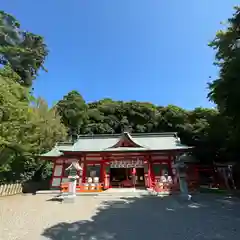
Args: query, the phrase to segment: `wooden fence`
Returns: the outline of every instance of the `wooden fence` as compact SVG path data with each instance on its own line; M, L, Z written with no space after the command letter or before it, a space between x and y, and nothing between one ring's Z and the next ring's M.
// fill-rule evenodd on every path
M0 197L3 196L8 196L17 194L22 193L23 187L22 189L22 184L20 183L17 183L13 184L6 184L0 185Z
M10 184L0 184L0 197L3 196L8 196L23 193L30 193L34 194L39 190L49 190L49 180L44 180L46 181L34 182L31 181L29 182Z

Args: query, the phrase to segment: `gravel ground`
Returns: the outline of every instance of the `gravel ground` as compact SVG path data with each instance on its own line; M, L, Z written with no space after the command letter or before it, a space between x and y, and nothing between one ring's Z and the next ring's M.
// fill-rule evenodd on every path
M237 199L230 199L218 196L208 195L200 195L194 198L193 202L188 202L172 197L158 198L160 197L142 197L120 198L116 196L104 196L99 197L87 196L77 196L75 203L61 203L53 201L49 201L52 196L44 194L42 195L20 195L0 198L0 240L62 240L68 240L72 239L83 240L131 240L135 239L144 240L150 239L179 240L202 240L206 239L213 240L217 239L240 240L240 201Z

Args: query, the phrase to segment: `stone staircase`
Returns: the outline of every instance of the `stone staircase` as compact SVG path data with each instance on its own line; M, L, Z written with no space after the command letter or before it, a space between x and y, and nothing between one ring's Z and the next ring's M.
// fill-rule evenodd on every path
M157 193L150 189L144 189L124 188L118 188L116 189L110 189L103 191L105 192L87 193L77 193L76 196L77 197L91 196L92 197L101 199L106 200L112 199L116 200L121 199L128 198L157 197L161 197L168 196L168 194L163 194ZM70 194L68 193L64 193L62 194L55 195L53 199L60 201L64 203L73 203L77 199Z
M117 189L109 189L103 192L99 193L98 193L97 197L137 197L146 196L150 196L152 195L151 192L145 189L141 189L127 188L121 188Z
M101 192L86 192L76 193L76 196L90 196L104 198L104 197L108 198L111 197L115 198L119 197L133 197L160 196L166 196L170 194L166 193L157 193L152 190L154 189L144 189L124 188L112 188ZM39 191L35 194L45 194L59 196L59 195L64 196L66 196L70 194L68 193L61 194L59 190L54 190L52 191Z

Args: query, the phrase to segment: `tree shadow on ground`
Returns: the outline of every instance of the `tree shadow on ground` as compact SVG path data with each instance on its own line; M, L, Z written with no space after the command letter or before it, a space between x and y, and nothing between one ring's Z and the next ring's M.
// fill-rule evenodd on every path
M98 207L97 212L90 221L80 221L71 223L63 222L44 230L43 235L46 239L57 240L68 240L72 239L85 240L131 240L135 239L142 240L152 239L177 240L186 240L223 239L240 240L240 234L239 228L240 220L240 205L238 201L222 197L200 196L191 202L187 202L175 197L166 197L162 199L158 197L122 198L118 200L112 200L105 201Z

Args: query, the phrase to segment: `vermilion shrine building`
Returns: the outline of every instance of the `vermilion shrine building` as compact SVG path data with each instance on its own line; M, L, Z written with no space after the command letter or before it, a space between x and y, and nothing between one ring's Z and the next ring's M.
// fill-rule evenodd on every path
M179 139L175 133L164 133L132 134L125 132L123 134L85 135L81 135L75 143L59 143L50 151L40 156L44 159L53 161L54 165L51 183L51 189L59 189L62 183L68 182L68 174L65 170L72 162L77 160L82 169L78 173L79 177L77 181L77 185L91 186L93 189L95 183L101 183L104 189L111 187L120 187L131 186L131 180L133 168L136 170L136 186L142 187L151 188L156 181L160 180L161 176L170 176L173 181L177 182L176 173L174 166L175 159L181 154L188 151L190 147L181 144Z

